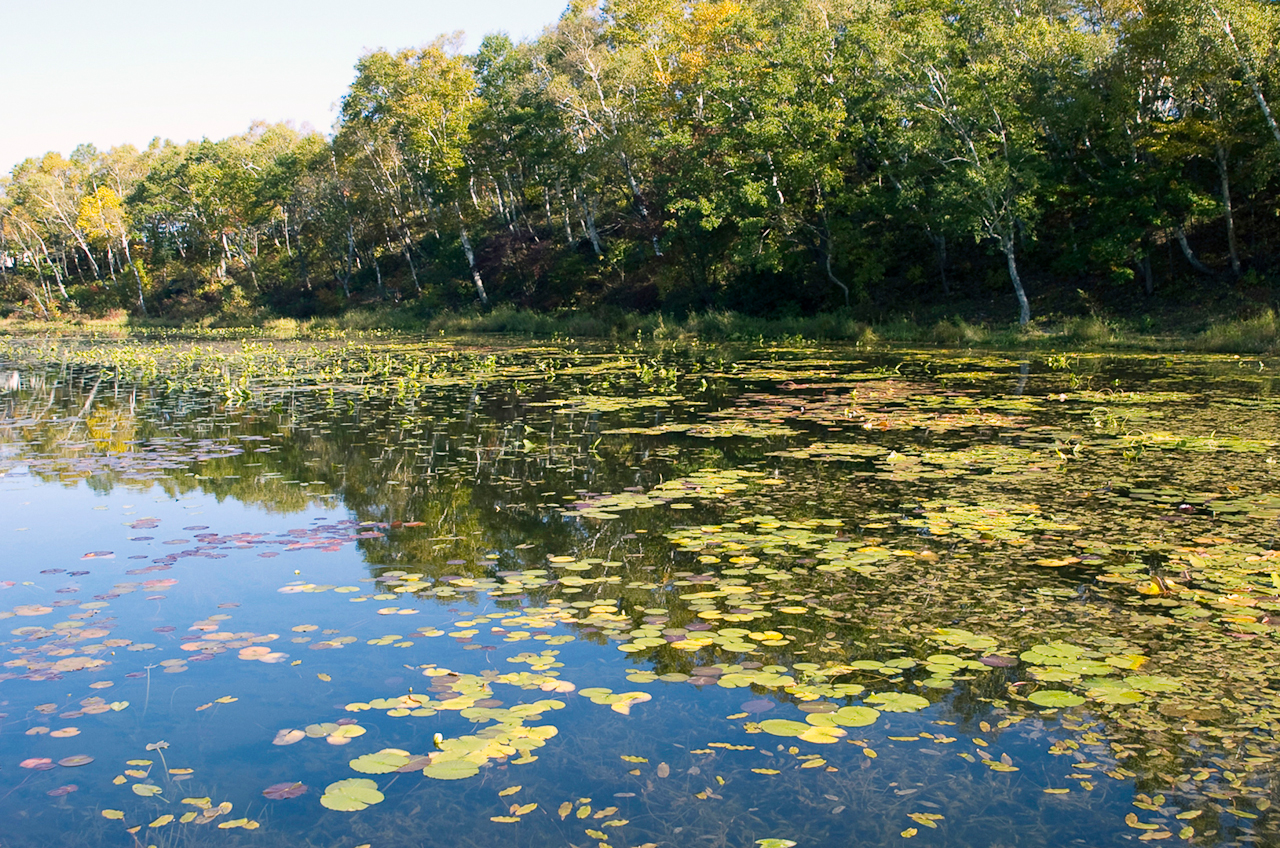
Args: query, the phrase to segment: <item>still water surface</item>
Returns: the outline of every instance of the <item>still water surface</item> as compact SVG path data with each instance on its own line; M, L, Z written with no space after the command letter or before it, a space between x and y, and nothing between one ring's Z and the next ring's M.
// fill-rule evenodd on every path
M982 354L811 348L601 347L442 342L148 343L57 340L0 344L0 820L0 846L751 846L944 845L948 846L1273 845L1276 839L1277 626L1280 622L1276 386L1268 363L1222 357Z

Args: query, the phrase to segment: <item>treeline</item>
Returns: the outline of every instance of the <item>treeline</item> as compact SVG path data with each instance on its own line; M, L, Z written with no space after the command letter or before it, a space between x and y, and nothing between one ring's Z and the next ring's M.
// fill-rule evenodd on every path
M558 22L530 42L489 35L474 54L463 55L454 39L359 58L332 137L264 124L226 140L54 153L25 160L0 185L0 297L9 309L44 317L118 310L163 317L333 314L355 305L412 300L422 311L501 303L540 309L607 305L684 312L716 307L775 314L951 302L999 293L1024 324L1036 303L1087 284L1100 298L1158 294L1174 285L1267 290L1280 274L1280 8L1268 0L1040 0L608 0L601 4L573 0Z

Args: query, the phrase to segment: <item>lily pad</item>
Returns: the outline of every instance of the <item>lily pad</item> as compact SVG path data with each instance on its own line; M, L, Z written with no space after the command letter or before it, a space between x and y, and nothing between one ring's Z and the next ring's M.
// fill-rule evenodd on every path
M831 719L837 725L845 727L859 727L868 726L875 723L880 716L880 711L870 707L854 705L839 708L835 713L829 715Z
M1065 690L1040 690L1028 696L1028 700L1036 705L1048 708L1067 708L1081 705L1085 702L1085 698Z
M374 753L364 755L350 761L349 765L355 771L367 774L382 774L394 772L408 764L412 756L409 752L399 749L387 748Z
M300 782L285 782L283 783L278 783L268 787L262 791L263 796L272 800L281 800L294 798L298 797L306 792L308 788L306 785Z
M54 768L54 763L52 759L48 758L29 758L20 762L19 765L21 768L37 770L48 770Z
M307 737L307 733L301 730L295 729L285 729L278 731L272 742L273 745L281 746L290 745L300 741Z
M907 713L916 712L930 705L926 698L909 693L891 692L883 692L872 695L865 699L867 703L875 703L880 711Z
M772 735L784 737L797 737L811 729L811 725L797 721L782 719L769 719L760 723L761 730Z
M361 810L383 801L385 797L378 789L375 781L362 778L352 778L333 783L326 787L324 794L320 797L320 803L328 809L351 812Z
M433 762L423 769L423 774L428 777L439 780L458 780L472 777L479 773L479 766L469 760L463 759L451 759Z

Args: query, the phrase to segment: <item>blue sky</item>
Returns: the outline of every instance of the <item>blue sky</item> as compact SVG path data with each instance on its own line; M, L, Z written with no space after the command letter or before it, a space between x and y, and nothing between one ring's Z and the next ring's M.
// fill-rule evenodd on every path
M22 159L54 150L67 154L79 143L90 142L103 149L127 142L142 147L155 136L181 141L242 133L253 120L292 121L328 132L336 116L335 105L352 79L355 60L368 49L420 46L442 33L464 30L471 50L484 34L503 30L515 38L534 37L560 16L568 0L204 0L0 0L0 175Z

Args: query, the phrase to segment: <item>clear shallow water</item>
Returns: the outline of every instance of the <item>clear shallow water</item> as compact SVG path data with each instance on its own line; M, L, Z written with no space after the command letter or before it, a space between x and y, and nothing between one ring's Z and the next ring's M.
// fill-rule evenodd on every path
M12 343L0 352L0 372L18 373L18 387L0 397L0 613L6 661L0 679L0 845L532 845L749 845L770 837L808 845L952 845L1273 844L1276 579L1271 550L1277 527L1275 401L1267 365L1223 358L974 356L811 349L589 349L427 345L171 345Z

